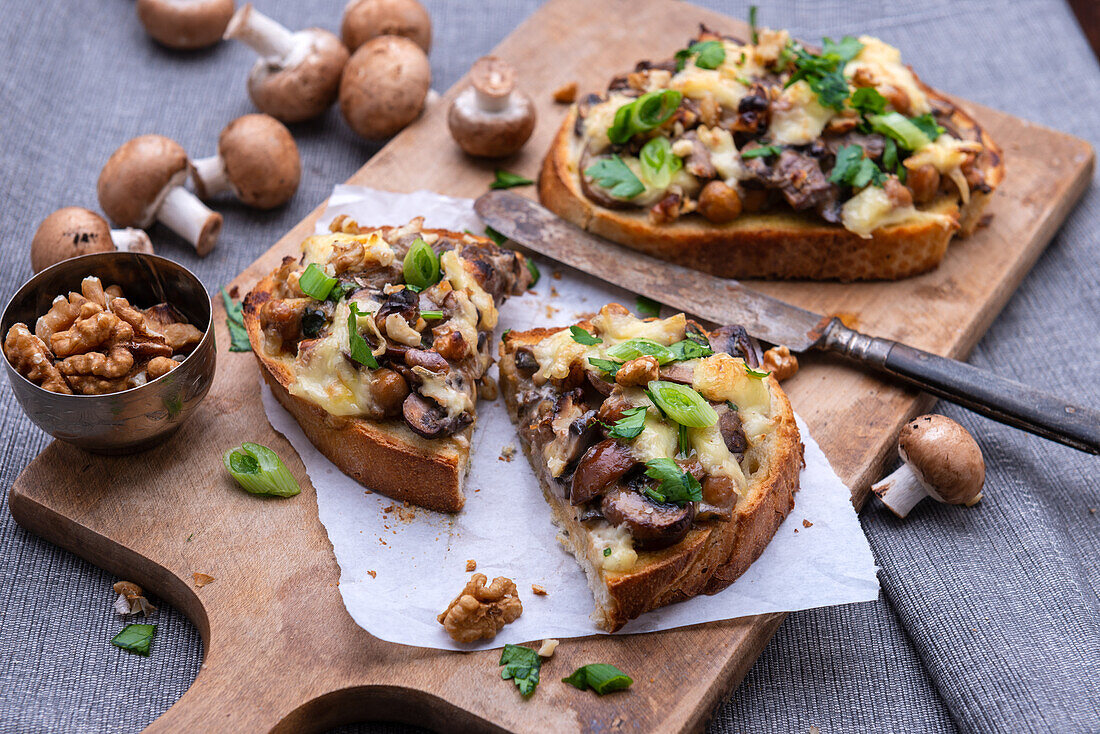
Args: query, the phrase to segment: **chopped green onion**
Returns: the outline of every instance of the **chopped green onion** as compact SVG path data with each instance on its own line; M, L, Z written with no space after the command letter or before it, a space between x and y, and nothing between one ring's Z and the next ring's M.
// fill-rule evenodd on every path
M443 318L444 314L442 311L436 310L428 310L426 311L421 311L420 316L426 320L439 320Z
M763 145L748 150L742 151L740 155L742 159L751 159L761 157L768 157L777 156L781 154L783 150L782 146L774 145Z
M630 687L633 681L629 676L615 666L608 664L588 664L579 668L567 678L563 678L562 682L567 683L582 691L590 688L600 696L616 691L623 690ZM605 555L610 555L610 548L605 549Z
M486 226L485 231L485 235L493 241L497 246L501 246L507 241L507 237L491 227Z
M604 548L603 553L603 557L607 557L611 555L612 551L610 547L606 548Z
M610 438L629 440L636 438L644 430L645 419L648 409L644 406L638 406L624 411L621 418L615 421L608 434Z
M758 8L752 4L749 8L749 21L751 36L751 41L754 45L758 43L757 12Z
M319 301L326 300L333 288L337 283L337 278L328 276L316 263L310 263L299 278L299 288L307 295Z
M639 155L639 159L643 176L652 187L658 189L666 189L669 185L673 175L683 167L682 159L672 153L671 144L668 138L659 136L648 141L642 148Z
M658 302L644 296L638 295L636 301L636 310L641 317L656 317L659 315L661 306Z
M129 624L111 640L111 644L129 652L148 657L150 653L150 648L156 629L156 625L150 624Z
M653 340L645 338L634 338L609 347L606 351L607 356L626 362L644 356L652 356L656 358L659 364L663 365L674 360L675 356L669 348Z
M495 179L490 185L490 189L503 189L520 186L532 185L534 181L514 173L501 169L496 169L495 174Z
M405 283L424 289L436 284L441 278L439 257L423 239L417 238L409 249L403 261L403 275Z
M575 325L568 327L573 340L578 343L587 346L596 345L602 343L602 339L595 336L581 327Z
M627 143L635 134L652 130L664 123L676 112L682 100L682 92L666 89L650 92L619 108L616 112L611 126L608 130L608 136L611 142L617 144Z
M690 387L673 382L656 380L649 383L647 389L651 397L664 414L678 424L696 428L701 428L713 425L717 422L718 416L715 410L700 394Z
M526 265L532 279L527 288L533 288L539 281L541 277L541 274L537 264L530 257L526 257Z
M298 483L274 451L264 446L247 442L238 447L225 452L223 459L225 467L241 486L250 493L286 497L297 495L301 491Z
M656 488L651 486L646 488L645 494L656 502L676 504L682 506L688 502L701 501L702 495L701 486L691 473L684 472L678 464L671 458L664 457L647 461L645 475L660 482Z
M916 117L909 118L910 121L923 132L929 139L933 141L937 139L945 132L945 128L939 125L936 121L932 113L926 113Z
M379 365L364 337L358 332L358 317L371 314L358 311L358 304L353 302L348 305L350 311L348 319L349 345L350 355L353 360L372 369L377 369Z
M541 665L541 658L534 649L511 644L505 644L498 664L505 666L501 676L503 680L513 679L522 696L528 696L533 693L539 682L539 673Z
M869 117L868 119L874 131L894 138L904 148L911 151L916 151L931 143L930 138L918 126L898 112L890 112Z
M686 457L690 454L690 444L686 425L678 425L678 446L679 454Z

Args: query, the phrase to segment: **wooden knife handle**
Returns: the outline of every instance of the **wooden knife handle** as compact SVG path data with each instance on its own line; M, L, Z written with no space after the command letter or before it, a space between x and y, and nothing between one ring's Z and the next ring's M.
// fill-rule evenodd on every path
M891 340L867 336L844 326L838 319L833 319L826 330L823 348L892 374L934 395L958 404L999 422L1019 428L1092 454L1100 454L1100 412L1071 403L1029 386L1004 378L962 362L934 355Z

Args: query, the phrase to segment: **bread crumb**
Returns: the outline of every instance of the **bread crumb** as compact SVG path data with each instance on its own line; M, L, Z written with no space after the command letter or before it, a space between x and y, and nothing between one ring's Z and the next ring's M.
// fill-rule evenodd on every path
M402 506L397 508L397 517L403 522L407 523L411 522L415 519L416 515L415 509L406 501Z
M560 87L553 92L553 99L556 103L563 104L570 104L575 101L578 87L577 82L573 81Z
M477 565L475 559L470 559L466 561L465 572L472 572L476 570Z
M559 297L560 295L556 288L552 286L550 290L550 293L551 297Z
M215 581L213 576L203 573L195 572L197 573L193 573L193 580L196 587L201 588Z
M813 526L813 523L806 519L803 519L802 524L804 528L808 528Z
M236 284L229 289L228 294L231 298L235 299L239 298L239 288Z
M552 318L560 310L552 306L548 305L545 308L547 319Z
M548 658L553 656L557 646L559 645L559 640L555 639L545 639L537 651L539 656Z
M556 280L561 280L563 276L561 271L557 271L555 270L552 274L552 278Z
M514 458L517 450L513 444L508 444L503 447L498 460L506 462L511 462Z
M377 574L374 570L368 570L367 573L372 579L376 578Z
M545 588L538 584L532 584L531 589L534 594L540 596L547 596L548 594Z
M373 494L372 490L366 489L364 491L364 494L369 495Z

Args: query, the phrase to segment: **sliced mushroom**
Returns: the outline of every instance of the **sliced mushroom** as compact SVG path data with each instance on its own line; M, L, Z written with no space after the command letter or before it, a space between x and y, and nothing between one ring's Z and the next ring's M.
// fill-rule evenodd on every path
M514 354L514 361L517 369L521 374L530 375L539 370L539 365L531 349L526 347L523 347L516 350Z
M348 62L339 85L339 100L341 111L348 125L360 136L369 140L383 139L395 134L418 118L424 107L431 83L431 68L426 54L415 42L400 36L385 35L372 39L357 49Z
M248 206L260 209L270 209L282 205L294 195L298 188L301 171L299 151L290 131L275 118L265 114L248 114L233 120L222 131L219 137L217 155L193 161L191 174L197 195L204 200L228 190Z
M737 325L721 326L709 334L710 347L716 352L724 352L736 357L741 357L751 367L756 368L761 364L762 356L762 351L757 340L750 336L743 326Z
M672 362L660 368L659 376L661 380L669 381L687 385L691 385L693 381L694 371L693 367L683 362Z
M194 246L200 257L208 254L215 244L222 225L222 216L209 209L192 193L182 187L188 173L188 160L184 149L174 141L161 135L143 135L126 142L111 155L100 174L97 183L98 198L103 211L115 222L123 226L144 228L159 220Z
M404 362L410 367L419 366L435 373L443 373L450 367L446 359L436 352L413 348L411 348L404 352Z
M600 505L601 511L608 522L616 526L625 524L633 537L636 549L653 550L666 547L680 541L691 528L695 513L694 504L690 502L681 507L671 504L656 503L644 495L628 487L618 486L605 494Z
M581 459L573 476L570 492L570 502L574 505L584 504L601 495L612 485L623 477L637 462L629 448L613 439L605 439L590 448Z
M294 32L256 10L249 2L234 14L225 32L224 38L241 40L255 50L260 57L253 66L248 77L248 94L260 110L285 122L298 122L321 115L336 99L343 70L349 55L343 43L331 32L316 27Z
M413 391L403 400L402 411L405 422L414 432L425 438L432 439L441 438L452 435L472 422L472 418L467 412L454 417L449 417L439 405L423 397Z
M516 72L508 62L493 56L485 56L476 61L469 73L471 85L460 93L452 103L448 113L448 125L452 136L461 148L469 155L494 158L508 156L519 150L529 138L535 126L536 116L534 105L527 94L516 89Z
M214 45L220 41L235 8L234 0L137 0L136 7L138 18L148 34L155 40L165 46L176 49L196 49Z
M426 53L430 52L432 29L430 17L426 9L416 0L350 0L345 8L341 26L341 37L348 50L353 52L369 40L382 35L390 35L406 37L416 43Z
M79 207L65 207L52 213L41 222L33 238L31 246L31 262L33 271L37 273L54 264L73 257L98 252L121 251L153 253L152 245L147 234L143 230L130 228L119 230L111 230L107 222L95 212Z
M718 426L727 449L740 461L748 447L748 441L743 429L742 422L738 411L731 409L725 404L718 404L713 406L719 415Z
M419 317L419 296L407 287L388 294L383 302L374 315L375 321L379 329L384 331L387 318L392 315L397 314L410 324L415 324Z

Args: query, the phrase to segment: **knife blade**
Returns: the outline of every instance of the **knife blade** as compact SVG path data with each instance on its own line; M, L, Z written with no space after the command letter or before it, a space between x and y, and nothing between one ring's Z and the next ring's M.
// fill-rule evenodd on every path
M930 393L959 404L995 420L1093 454L1100 454L1100 413L961 362L925 352L888 339L869 336L844 326L838 318L817 314L755 291L734 280L721 278L673 264L603 240L557 217L554 213L512 192L496 190L480 196L473 206L484 222L507 238L535 252L613 284L717 324L742 324L751 335L773 344L782 344L796 352L819 349L836 353L895 376Z

